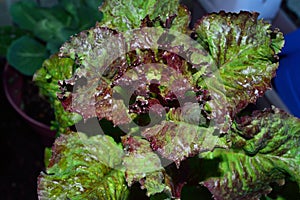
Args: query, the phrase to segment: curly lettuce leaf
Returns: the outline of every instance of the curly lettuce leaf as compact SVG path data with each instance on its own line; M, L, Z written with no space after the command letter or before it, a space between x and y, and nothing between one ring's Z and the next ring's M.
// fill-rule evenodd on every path
M251 92L256 93L261 80L267 81L262 83L265 87L272 76L265 77L261 74L262 70L275 72L277 66L276 51L271 47L280 43L280 33L270 32L269 26L258 20L256 15L242 12L238 15L221 13L221 17L217 15L210 15L203 19L201 24L195 29L197 36L198 46L188 42L184 45L185 38L181 36L179 44L175 35L162 29L152 32L146 29L118 34L116 31L101 27L100 23L94 28L81 33L63 46L61 50L61 56L70 57L81 65L74 77L61 83L63 91L60 97L65 108L70 111L80 113L85 120L92 117L105 118L117 125L127 124L134 120L139 123L146 119L146 115L153 111L161 117L161 122L155 126L151 125L143 135L152 143L153 147L158 146L163 156L179 164L185 158L206 150L213 150L215 144L210 144L209 148L204 148L197 146L200 139L196 143L197 148L190 148L192 141L196 137L193 133L191 137L183 146L184 152L170 142L166 138L180 135L179 132L185 129L191 129L196 134L208 131L210 136L219 129L223 132L227 132L231 124L231 119L243 106L252 101L249 97ZM201 116L200 124L192 125L184 123L180 119L176 122L169 119L164 119L164 113L178 108L189 101L199 104L198 109ZM242 47L238 50L230 46L228 52L229 56L233 52L238 59L222 60L219 54L212 52L218 49L224 50L227 46L217 47L223 41L227 41L240 31L236 41L232 39L231 44L239 43L240 36L246 41L240 41ZM218 36L219 40L205 39L205 35L213 31L220 24L228 31L213 32ZM255 80L255 84L246 84L252 91L244 90L240 86L240 79ZM229 77L227 71L234 73L241 72L240 76ZM167 147L171 149L179 149L173 154L167 152ZM258 34L254 36L254 23L257 23ZM231 20L230 24L223 20L224 16ZM262 57L256 52L263 52L266 58ZM207 125L216 126L210 130L206 128ZM251 18L249 25L246 20L246 16ZM277 43L272 44L272 36ZM207 53L202 46L207 47ZM73 88L72 92L66 88ZM195 98L188 98L189 94ZM159 107L152 106L159 103ZM258 37L263 37L262 42ZM252 60L248 58L250 53ZM252 33L251 37L246 37ZM239 96L239 92L244 94ZM123 95L123 99L118 98Z
M72 77L75 69L73 60L69 58L59 58L58 55L53 55L48 59L43 62L43 66L34 74L33 80L38 87L40 94L47 98L51 104L51 105L55 112L55 120L53 123L53 127L58 130L59 133L63 133L67 127L74 125L77 122L81 120L81 118L78 114L65 111L61 103L57 98L57 93L60 91L58 83L60 79L61 80L68 79Z
M149 30L143 29L139 32L133 32L137 35L116 35L112 30L96 27L96 28L80 34L80 38L75 38L62 47L62 55L71 57L77 60L82 66L76 73L76 77L66 80L62 84L63 88L73 87L72 91L64 92L60 97L65 108L71 111L80 113L84 119L96 116L100 119L105 118L112 121L114 125L128 124L131 120L135 120L139 125L143 125L147 119L144 114L152 115L161 119L153 120L157 123L166 120L164 113L168 112L182 106L187 102L194 103L199 106L195 109L201 117L201 121L191 125L179 122L185 117L181 118L179 112L176 111L178 124L171 122L163 122L155 127L151 127L156 124L150 121L150 127L147 131L144 136L154 144L152 140L164 126L166 131L158 138L163 142L166 137L171 137L178 134L178 143L172 144L170 139L160 147L163 149L166 148L176 149L177 155L169 155L169 153L160 152L164 157L176 162L178 166L181 161L187 157L198 153L202 151L212 150L215 146L218 136L211 136L214 132L214 128L210 129L203 127L198 127L199 125L206 126L209 120L207 116L201 113L201 109L204 101L209 99L203 94L205 92L193 87L194 81L192 77L192 67L181 55L190 54L185 57L192 61L199 61L197 67L202 70L209 67L210 58L199 45L183 46L182 42L187 40L183 36L178 44L176 41L169 41L172 35L166 35L161 28L153 34L149 35ZM108 54L102 46L106 47L105 39L109 39L115 36L117 38L106 45L114 46L111 44L117 41L116 46L118 50L117 54ZM193 133L187 142L182 144L182 148L175 147L186 137L181 132L185 129L191 129ZM126 60L122 57L115 60L108 67L105 60L118 54L123 56L125 54ZM202 133L210 132L208 138L212 138L213 143L203 144L205 136L201 137ZM155 51L148 48L161 46L161 50ZM77 88L75 83L79 83L82 79L86 81ZM194 121L200 120L195 113L190 118L195 118ZM135 50L125 53L128 46ZM170 46L170 51L162 50ZM192 58L194 54L198 55L197 59ZM193 143L196 137L200 140ZM126 38L127 42L125 43L123 38ZM172 52L182 52L177 54ZM139 35L145 33L145 36ZM192 107L190 111L196 107ZM186 108L184 112L190 108ZM190 146L194 146L191 150Z
M235 124L231 138L235 150L228 151L224 150L218 150L208 154L206 158L214 159L215 158L221 158L220 170L224 176L210 178L201 183L207 187L214 196L215 199L259 199L262 195L266 195L272 191L270 184L275 182L284 184L285 177L297 182L300 189L300 120L278 109L273 110L259 111L250 116L245 116L238 120Z
M116 144L112 138L108 136L100 135L88 138L87 136L81 133L74 133L59 137L56 141L53 148L53 154L46 172L42 172L38 181L38 193L39 199L73 199L71 200L92 199L113 200L126 199L128 195L129 191L126 184L125 174L119 167L122 162L123 151L121 146Z
M124 136L122 140L123 145L126 150L125 155L123 158L123 163L125 167L126 179L129 187L135 182L139 182L141 184L141 188L147 190L147 195L151 196L155 194L160 193L167 189L166 185L163 183L164 179L164 169L161 165L160 159L152 150L148 141L137 136Z
M222 150L218 149L213 152L209 152L204 158L215 159L220 158L221 160L219 167L221 173L221 177L212 177L200 183L208 188L213 195L214 200L246 199L259 199L263 195L269 194L272 190L269 184L275 182L282 183L285 176L282 172L280 167L281 163L280 158L274 159L271 155L270 157L263 155L257 155L253 157L246 155L244 152L228 150Z
M162 157L175 162L180 171L180 162L205 151L210 158L222 158L220 165L223 177L217 177L206 180L202 183L209 188L216 198L239 198L258 197L270 191L269 183L282 180L285 176L283 170L288 173L296 168L272 155L264 154L249 155L239 148L232 150L220 150L215 147L229 148L225 137L220 137L220 133L227 133L231 126L232 118L249 103L255 101L268 87L278 65L276 55L282 46L282 36L280 32L270 30L270 26L258 20L256 14L243 12L239 14L223 13L205 16L195 30L195 35L185 37L177 33L187 33L180 29L180 24L187 24L175 16L167 16L165 23L157 28L150 29L162 21L156 20L145 14L135 15L136 9L127 16L115 16L106 13L114 11L118 15L130 7L132 2L126 5L112 1L102 7L107 18L93 28L75 36L61 48L60 57L71 58L78 66L73 77L60 82L61 92L59 96L65 109L69 111L79 113L85 120L94 117L111 121L114 126L128 125L130 130L122 141L128 152L122 163L127 166L126 179L129 185L138 182L147 189L148 195L156 194L166 189L164 185L161 171L149 174L142 171L157 166L159 161L154 153L156 150ZM230 133L227 138L236 146L245 141ZM121 18L125 20L118 30L113 24L107 25L109 17L116 19L117 24ZM122 12L108 6L115 4L121 7ZM143 169L140 165L150 161L154 162ZM141 134L145 139L128 135ZM149 5L150 0L136 5ZM265 166L267 170L255 169L259 166ZM118 31L131 29L132 27L136 29L120 33ZM251 163L243 167L240 162ZM180 189L176 190L176 197L180 195ZM186 16L183 10L178 15ZM179 30L172 32L172 27ZM169 10L168 5L162 9Z
M100 25L111 28L121 32L128 30L142 27L144 23L151 24L154 26L161 26L165 28L170 28L174 21L174 26L173 28L177 27L185 33L189 24L190 18L190 13L184 8L179 5L179 0L169 1L164 0L160 1L155 0L137 1L121 1L114 0L110 1L106 1L100 8L100 11L103 12L103 19ZM178 17L173 21L176 16L180 16Z
M298 118L294 117L287 113L276 108L263 111L256 111L250 116L245 116L239 119L235 124L235 128L232 134L231 140L233 145L243 149L248 155L255 156L258 154L268 155L270 156L279 157L283 164L284 169L291 177L291 178L297 182L300 188L300 125L300 121Z
M127 110L122 101L113 98L112 77L117 76L127 69L127 62L125 58L125 49L122 35L118 35L110 29L97 27L81 33L76 37L74 37L62 47L60 55L63 57L69 57L81 66L74 74L74 75L71 79L63 81L60 84L63 92L59 96L65 109L69 111L79 113L85 119L96 117L100 119L105 118L114 122L115 125L130 123L131 120L128 114ZM123 57L118 58L118 54ZM114 113L119 113L119 115L114 115Z
M238 13L229 13L221 12L211 14L204 17L199 21L195 28L196 36L196 40L205 47L215 62L217 73L219 74L212 84L214 85L213 90L215 90L212 96L215 100L208 103L212 110L218 110L222 116L228 116L233 117L250 103L255 103L258 97L262 96L267 89L270 88L270 83L278 66L278 54L284 43L283 36L277 29L271 31L270 24L258 19L258 13L242 12ZM203 76L197 80L199 86L203 85ZM227 101L224 104L223 100Z
M182 37L177 41L168 41L174 37L173 32L170 34L162 29L149 29L145 28L137 31L130 31L119 35L115 31L97 26L74 37L61 48L60 56L65 57L69 57L79 64L80 68L75 72L73 78L61 82L62 92L59 96L65 108L70 111L80 113L85 120L92 117L105 118L112 121L116 125L125 124L130 122L131 118L128 114L128 98L134 93L136 95L147 96L146 100L153 94L160 102L163 106L170 105L170 101L179 101L185 99L185 93L189 91L193 93L193 81L191 75L191 66L184 58L191 60L191 62L196 62L204 68L209 67L210 59L200 46L193 44L184 45L184 41L192 40L188 37ZM151 86L155 87L155 81L159 86L159 91L151 91ZM124 102L120 101L115 95L121 95ZM121 117L115 118L117 110ZM151 48L157 48L162 50L155 51ZM166 48L170 48L170 51L165 51ZM129 90L127 86L133 88L133 92L129 87ZM201 96L199 101L203 101ZM195 58L198 54L199 58Z
M141 134L148 139L151 143L152 149L160 154L164 157L176 163L177 167L179 167L181 161L187 158L195 155L202 152L211 151L216 147L220 147L227 148L226 141L219 137L216 131L215 127L205 127L199 125L200 121L200 113L201 111L198 104L188 103L174 111L172 108L168 115L168 120L162 121L161 123L149 128L146 128Z
M71 78L75 69L74 68L74 62L72 59L68 58L60 58L56 55L53 55L48 59L44 61L43 66L42 68L37 71L33 78L33 79L38 87L39 86L41 94L48 97L53 100L57 98L57 97L56 93L60 91L59 88L58 81ZM47 82L49 84L44 84Z

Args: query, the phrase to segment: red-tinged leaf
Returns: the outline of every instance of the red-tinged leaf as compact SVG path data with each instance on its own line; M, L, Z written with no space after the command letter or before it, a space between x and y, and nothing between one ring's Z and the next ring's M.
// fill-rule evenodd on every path
M122 138L122 142L124 147L127 151L123 159L123 163L125 167L126 171L125 170L126 176L126 181L130 187L134 182L138 182L141 184L141 188L147 190L147 194L148 196L156 194L161 192L167 189L164 183L164 170L162 166L159 158L152 150L148 141L139 137L135 136L126 136Z
M149 128L145 129L142 134L145 137L151 142L151 146L154 151L156 151L164 157L176 163L177 167L179 167L181 161L186 158L191 157L201 152L212 151L216 147L222 147L227 148L226 144L219 136L215 131L215 127L204 127L198 126L201 120L200 113L201 111L197 103L193 104L188 103L181 108L178 108L181 110L175 112L171 110L168 114L170 121L164 121L159 124ZM181 121L172 121L176 119Z
M263 95L266 90L270 87L271 80L274 76L278 65L278 59L277 54L283 46L283 35L277 30L271 30L270 24L257 19L258 13L242 12L238 14L221 12L211 14L203 17L195 28L197 39L207 50L216 64L218 71L214 72L217 76L213 81L213 90L212 97L214 100L208 103L213 111L217 110L224 116L232 117L244 108L250 103L255 103L258 98ZM200 77L198 85L206 85ZM220 114L215 115L220 117Z
M264 155L258 155L254 157L249 156L242 152L238 151L234 151L222 150L218 149L213 152L209 152L205 157L209 159L221 159L219 166L220 170L222 174L221 177L212 177L200 183L208 188L211 193L212 193L215 200L229 200L234 199L247 200L245 199L257 200L264 195L269 194L272 190L270 184L276 182L280 183L284 183L283 178L284 180L285 175L283 172L281 167L283 162L279 158L275 158L275 160L272 156Z
M39 199L112 199L127 199L129 191L126 185L125 174L119 167L122 162L123 150L121 146L115 143L113 139L109 136L99 135L88 138L87 136L81 133L70 133L67 135L63 135L57 139L52 150L53 152L51 160L46 172L41 173L38 180L38 195Z

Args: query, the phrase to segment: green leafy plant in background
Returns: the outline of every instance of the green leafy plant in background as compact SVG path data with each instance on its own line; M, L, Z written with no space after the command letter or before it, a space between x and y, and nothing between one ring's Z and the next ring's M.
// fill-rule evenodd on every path
M13 20L13 26L8 26L0 27L0 42L0 55L6 57L9 64L23 74L29 76L33 76L36 71L42 67L44 60L51 55L55 55L59 50L59 48L70 36L88 28L94 25L98 21L102 20L102 14L98 8L101 4L103 0L59 0L56 4L50 7L44 7L35 2L25 1L14 2L10 8L10 13ZM51 66L58 66L52 74L47 71L47 78L41 72L40 75L35 77L36 83L39 87L39 79L46 80L53 83L53 86L46 86L45 90L40 89L40 94L35 95L42 95L51 105L54 110L55 119L51 123L52 128L59 133L63 132L65 128L80 120L80 116L70 113L65 112L62 106L55 96L58 90L57 81L62 79L66 79L72 77L72 61L61 63L52 58ZM46 70L46 65L51 65L46 61L43 69Z
M0 34L1 47L1 55L7 58L9 64L25 75L33 75L37 69L41 68L42 62L52 54L56 53L61 45L72 35L93 26L95 22L101 20L102 16L96 5L100 5L102 1L100 0L70 0L59 0L58 3L51 7L45 7L41 6L37 3L28 1L20 1L12 4L10 8L10 12L13 22L13 26L5 26L0 28L1 36Z
M284 43L283 36L277 29L271 29L271 25L257 18L259 14L250 12L230 13L221 12L207 15L197 22L193 29L189 28L190 12L177 1L157 0L139 1L120 1L112 0L104 3L100 9L104 19L93 27L74 36L61 46L59 54L49 58L35 75L37 82L44 94L52 90L58 91L57 96L66 111L80 115L88 129L81 129L77 124L69 125L54 144L48 168L38 177L38 194L40 199L195 199L203 198L226 199L280 199L288 198L275 189L287 182L298 186L293 192L296 197L299 193L300 183L300 120L276 108L261 110L248 110L248 106L254 103L268 89L278 66L278 54ZM58 69L71 72L67 76L53 82L52 77ZM96 126L89 125L92 120L97 121Z

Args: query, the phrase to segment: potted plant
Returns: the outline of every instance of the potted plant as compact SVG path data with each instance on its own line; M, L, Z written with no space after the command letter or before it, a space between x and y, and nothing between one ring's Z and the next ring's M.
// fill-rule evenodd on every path
M258 19L258 13L243 12L237 13L213 13L205 16L197 22L193 29L189 29L190 14L186 8L179 5L179 1L131 1L107 1L99 8L103 14L103 20L93 27L74 36L61 46L59 54L48 59L42 68L34 76L42 90L53 86L60 89L57 96L66 111L82 115L83 121L67 128L54 144L48 169L38 177L38 199L200 199L261 199L286 198L299 195L300 177L300 120L274 107L263 110L248 109L268 89L278 66L278 54L284 43L283 36L277 29L272 29L270 24ZM50 80L58 65L63 70L74 70L72 78L62 79L56 85ZM281 191L286 181L288 186L295 187L292 194Z
M51 7L44 7L37 2L21 1L13 3L9 10L13 20L13 25L9 26L4 26L0 28L1 36L0 35L1 46L0 51L1 55L7 59L7 64L5 67L3 77L5 93L9 101L16 111L39 133L45 136L45 142L54 137L59 126L57 117L53 110L55 99L47 99L39 94L38 88L32 81L33 75L37 69L41 68L43 61L51 55L57 52L60 46L69 36L87 28L95 24L102 17L100 11L99 13L96 5L101 4L102 0L86 1L81 1L77 0L69 1L60 0ZM67 75L60 74L61 78ZM56 105L55 109L60 109Z

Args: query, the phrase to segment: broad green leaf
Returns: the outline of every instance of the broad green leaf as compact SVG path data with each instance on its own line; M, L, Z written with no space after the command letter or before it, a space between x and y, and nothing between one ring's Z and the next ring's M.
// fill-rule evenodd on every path
M0 28L0 56L5 57L6 57L7 53L7 51L12 42L22 36L29 33L17 27L11 26L3 26L1 27Z
M60 50L58 49L62 46L60 45L63 43L58 40L49 40L51 41L47 42L46 46L47 50L49 50L51 55L55 54Z
M11 12L14 22L21 28L32 32L36 38L42 39L45 43L51 42L51 45L46 44L49 49L52 53L56 53L61 45L72 35L90 27L95 25L96 22L101 20L102 16L96 7L92 9L86 1L74 1L67 3L64 1L56 4L52 7L39 7L36 3L30 2L17 2L11 5ZM102 1L98 0L99 6ZM55 40L57 45L53 45ZM92 2L96 3L95 1Z
M85 0L85 2L90 9L93 9L98 11L100 6L102 5L103 1L104 0Z
M63 24L54 18L55 19L45 18L44 19L40 19L36 24L35 28L33 31L34 35L44 41L54 40L56 33L60 31L64 26Z
M38 181L38 193L39 199L70 199L75 200L88 199L113 200L126 199L129 191L127 189L124 172L119 169L122 159L123 151L121 146L116 144L111 137L100 135L88 138L87 136L81 133L72 133L74 134L64 135L57 139L54 145L52 158L46 172L42 172Z
M78 32L81 31L85 30L93 26L95 26L96 22L100 22L102 18L102 14L96 9L92 9L88 6L81 6L78 8L77 15L79 19L78 24ZM89 13L89 15L86 14ZM97 8L96 6L95 8Z
M243 109L249 103L255 103L258 97L262 96L267 89L270 88L270 83L278 66L278 56L275 54L279 53L283 45L283 35L277 30L271 30L271 25L261 20L257 19L259 13L241 12L239 14L233 13L227 13L222 12L210 14L204 17L195 28L197 41L205 47L214 60L217 70L213 73L219 74L213 83L215 89L214 94L217 94L214 101L208 103L214 109L222 111L224 116L226 115L233 116ZM198 84L203 85L203 77L199 77Z
M95 25L96 22L101 20L102 16L103 15L99 12L98 7L102 4L103 0L80 0L82 1L74 0L63 0L59 2L62 7L69 13L72 19L69 28L72 28L78 32L82 31Z
M65 9L57 5L53 7L48 8L39 6L33 2L24 1L20 1L12 4L10 11L14 22L21 28L35 33L35 36L42 39L47 41L49 37L53 37L57 31L63 27L70 26L71 17L65 10Z
M167 190L166 185L163 183L164 179L164 170L161 164L159 157L152 150L148 141L139 137L135 136L126 136L122 138L122 142L124 147L127 151L123 159L123 163L125 167L126 171L126 179L129 186L131 186L134 182L138 182L141 184L141 188L147 190L147 195L151 196L157 193L161 193L162 191Z
M26 1L20 1L15 3L10 7L10 13L13 19L13 22L17 24L19 27L23 29L32 31L35 27L37 22L41 19L45 18L47 15L48 14L41 9L38 9L38 7L37 3L33 2Z
M47 51L44 45L43 45L36 40L28 36L23 36L13 42L9 48L7 54L7 59L10 65L11 65L19 71L24 74L29 76L34 74L36 70L40 68L41 67L44 60L49 56Z

